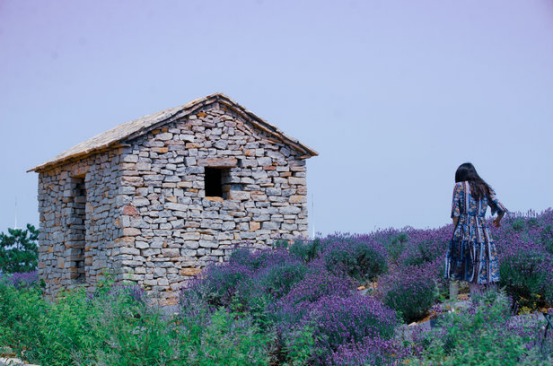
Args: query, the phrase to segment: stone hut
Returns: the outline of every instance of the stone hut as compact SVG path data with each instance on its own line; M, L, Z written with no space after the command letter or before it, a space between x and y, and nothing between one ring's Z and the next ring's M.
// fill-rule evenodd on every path
M180 106L125 123L79 144L31 170L39 174L38 196L40 219L39 258L39 277L45 281L47 294L54 296L57 292L83 284L93 291L103 269L113 269L118 280L129 279L157 294L163 303L171 302L183 286L207 264L226 261L234 245L247 245L259 248L271 245L276 238L290 239L308 235L306 168L306 159L318 155L315 151L289 136L222 94L214 94Z

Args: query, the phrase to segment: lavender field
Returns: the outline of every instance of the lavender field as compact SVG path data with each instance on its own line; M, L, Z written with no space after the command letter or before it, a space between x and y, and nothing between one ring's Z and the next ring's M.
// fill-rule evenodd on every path
M0 283L0 346L8 347L21 358L32 363L66 365L88 364L127 365L552 365L552 213L550 209L540 213L513 215L505 219L501 228L492 228L499 252L501 282L497 286L467 290L456 300L449 300L448 283L443 279L444 259L453 229L452 225L424 230L410 228L381 230L367 234L335 234L309 241L277 242L272 249L254 252L238 247L227 263L210 267L186 289L182 291L177 312L169 315L146 298L143 290L130 284L116 284L108 278L94 295L81 290L66 294L52 304L42 299L40 283L32 274L14 274Z

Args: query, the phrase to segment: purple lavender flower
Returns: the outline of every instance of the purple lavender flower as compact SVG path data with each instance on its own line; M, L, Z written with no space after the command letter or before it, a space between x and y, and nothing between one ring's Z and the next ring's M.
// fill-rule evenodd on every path
M379 278L378 297L382 300L384 304L401 313L403 319L408 323L422 317L434 303L436 284L435 286L436 271L434 268L440 265L435 263L432 267L409 266L402 267L393 272Z
M38 284L38 271L30 271L32 272L18 273L14 273L8 276L8 280L15 288L20 289L25 288L29 288L37 284Z
M346 298L335 296L327 296L312 304L309 311L302 320L302 324L312 324L316 327L314 333L318 349L324 353L318 358L327 358L326 354L337 350L340 345L351 342L361 342L364 337L379 337L388 339L392 337L397 322L396 313L374 298L357 295Z
M328 270L340 274L344 274L355 279L363 281L371 279L376 276L387 271L387 259L388 255L386 249L382 244L375 241L368 235L355 235L351 236L341 235L333 235L326 240L327 244L321 255L325 262Z
M373 338L365 336L361 342L343 344L327 358L326 365L351 366L361 366L368 365L372 366L379 365L403 365L405 359L409 357L412 353L411 348L403 346L399 340L393 339L389 340L378 337Z

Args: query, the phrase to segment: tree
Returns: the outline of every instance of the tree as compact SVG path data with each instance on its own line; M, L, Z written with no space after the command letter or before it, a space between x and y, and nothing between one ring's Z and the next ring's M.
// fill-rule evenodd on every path
M36 270L38 262L38 247L36 242L38 238L39 231L31 224L27 224L27 229L8 229L8 234L0 233L0 271L7 273L21 273Z

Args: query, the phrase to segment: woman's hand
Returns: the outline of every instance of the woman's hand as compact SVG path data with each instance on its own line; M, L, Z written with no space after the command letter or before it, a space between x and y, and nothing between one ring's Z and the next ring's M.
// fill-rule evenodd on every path
M501 221L503 217L503 215L498 215L497 217L493 219L493 226L499 228L497 227L501 227Z
M460 217L454 217L452 218L454 226L455 227L457 227L458 222L459 218Z

